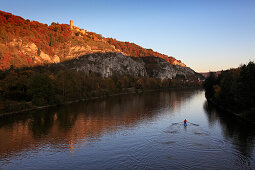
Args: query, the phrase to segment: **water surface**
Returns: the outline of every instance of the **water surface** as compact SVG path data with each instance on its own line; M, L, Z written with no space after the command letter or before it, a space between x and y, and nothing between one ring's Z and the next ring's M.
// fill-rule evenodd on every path
M218 111L207 103L202 90L175 90L163 92L155 92L138 95L130 95L118 96L86 102L75 103L61 107L4 117L0 117L0 169L122 169L255 169L255 153L254 144L255 128L230 118L224 112ZM184 127L182 122L186 117L189 126Z

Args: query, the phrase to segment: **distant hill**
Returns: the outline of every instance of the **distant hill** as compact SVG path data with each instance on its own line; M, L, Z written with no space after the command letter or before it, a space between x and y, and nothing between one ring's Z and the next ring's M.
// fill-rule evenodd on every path
M57 63L76 58L84 55L101 52L102 53L110 52L121 53L126 56L137 57L145 57L149 56L162 58L171 64L186 67L181 61L169 56L156 52L151 49L145 49L133 43L117 41L116 39L106 38L98 34L74 26L72 21L70 25L66 24L59 24L54 22L50 25L28 20L18 16L13 15L4 11L0 11L0 70L4 70L9 69L12 65L14 68L27 67L49 64L50 63Z
M206 78L209 76L210 72L202 72L204 73L199 73ZM215 73L216 77L217 76L222 73L220 72L222 71L216 71L211 73Z

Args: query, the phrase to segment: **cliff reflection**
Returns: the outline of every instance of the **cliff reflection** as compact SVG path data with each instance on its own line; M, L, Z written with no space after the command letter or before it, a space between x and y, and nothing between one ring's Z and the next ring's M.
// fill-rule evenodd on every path
M187 92L183 91L158 92L140 95L131 95L119 96L87 102L80 102L56 108L50 108L46 110L14 115L6 117L1 117L0 122L0 158L7 158L16 155L26 149L39 149L48 143L54 149L61 148L72 150L78 143L89 141L99 140L101 136L107 133L113 133L124 128L137 126L138 124L153 121L154 117L161 113L165 110L174 114L174 110L179 108L183 102L191 97L195 92Z
M230 115L221 110L215 108L214 106L207 102L205 102L204 105L204 109L207 114L208 120L211 125L217 122L219 122L222 128L225 137L231 139L233 143L237 150L238 150L244 155L251 158L252 154L254 145L255 134L254 127L250 126L245 122L240 121L234 118Z

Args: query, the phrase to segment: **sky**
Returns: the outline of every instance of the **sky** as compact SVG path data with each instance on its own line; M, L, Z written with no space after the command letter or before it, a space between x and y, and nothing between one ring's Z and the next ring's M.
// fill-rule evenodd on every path
M126 41L135 43L145 48L150 48L156 51L179 59L188 66L198 72L218 71L231 68L235 68L250 61L255 61L255 0L125 0L33 0L0 0L0 10L20 16L26 19L34 20L43 23L50 24L53 22L69 24L70 19L74 20L74 25L87 30L101 34L105 37L111 37L121 41Z

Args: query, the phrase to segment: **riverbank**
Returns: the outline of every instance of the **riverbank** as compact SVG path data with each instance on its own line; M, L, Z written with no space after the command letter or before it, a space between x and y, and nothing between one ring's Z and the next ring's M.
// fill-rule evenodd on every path
M1 109L0 112L0 117L17 114L32 111L44 109L52 107L56 107L59 106L73 103L83 101L87 101L99 99L116 96L122 95L135 94L150 93L148 92L161 91L177 90L194 89L203 89L200 87L181 87L177 88L159 89L145 89L147 90L141 89L129 88L125 89L125 91L117 93L110 94L98 96L75 100L69 101L64 102L60 104L56 104L39 106L33 106L31 102L27 102L25 107L29 107L25 109L18 109L14 111L6 111L1 113ZM24 105L24 103L19 103L16 105ZM15 107L18 108L20 107Z
M246 65L242 65L238 68L221 71L221 74L217 75L211 72L204 82L205 95L208 101L215 104L217 107L222 109L241 119L245 120L247 122L251 122L255 125L255 95L254 91L255 87L255 62L250 62Z
M251 125L255 126L255 118L253 117L255 112L255 108L252 108L248 110L246 110L239 112L234 111L229 108L227 108L211 99L208 99L207 97L207 102L213 105L217 108L225 112L229 115L240 121L246 122L251 124Z
M45 109L47 108L59 106L73 103L83 101L87 101L92 100L109 97L114 96L122 95L131 94L137 93L138 95L140 93L154 91L159 90L161 89L151 90L138 90L134 91L130 89L129 90L129 91L119 93L115 93L107 95L96 96L87 98L80 99L68 101L62 102L64 103L48 105L38 106L32 105L32 102L21 103L21 102L15 105L19 107L16 107L17 110L13 111L6 111L1 113L1 109L0 112L0 117L15 114L22 113L30 111ZM25 107L27 109L18 109L21 108L23 107L23 108ZM20 105L24 105L22 106L20 107ZM14 108L15 106L11 106Z

